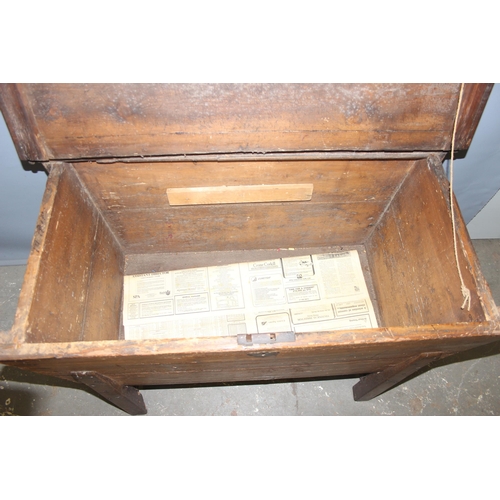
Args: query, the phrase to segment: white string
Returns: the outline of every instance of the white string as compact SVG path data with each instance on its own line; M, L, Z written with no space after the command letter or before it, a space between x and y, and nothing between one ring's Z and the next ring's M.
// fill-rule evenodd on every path
M454 250L457 268L461 284L461 291L464 298L461 308L462 310L467 304L467 310L470 311L471 297L470 290L465 285L462 275L458 258L457 243L456 226L454 212L453 187L453 164L455 145L455 141L456 131L463 93L464 84L462 83L460 88L460 92L453 130L451 150L450 169L450 197L451 215L453 232Z

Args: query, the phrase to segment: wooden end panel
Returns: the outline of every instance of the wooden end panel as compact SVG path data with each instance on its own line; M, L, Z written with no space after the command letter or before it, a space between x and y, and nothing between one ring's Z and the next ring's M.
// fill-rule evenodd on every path
M52 209L52 217L48 228L36 283L33 292L33 300L29 316L26 338L27 342L49 342L82 340L82 336L92 257L93 244L97 229L97 218L89 200L85 198L77 178L71 168L67 167L61 175L57 192Z
M68 342L84 340L87 332L90 339L118 338L121 284L123 264L118 250L99 214L71 166L65 165L60 169L57 187L50 210L51 214L44 236L42 247L37 247L35 242L33 252L39 253L39 261L36 276L30 280L31 289L23 289L23 293L29 295L29 310L25 324L26 342L33 343Z
M387 327L462 322L484 321L485 317L470 263L459 241L458 251L461 268L465 284L471 291L472 299L471 310L461 309L463 301L461 286L455 261L452 226L448 202L434 171L423 160L407 178L366 244L374 285L379 302L382 324ZM461 215L457 209L457 220Z
M57 196L59 184L65 168L60 164L54 164L50 172L42 200L40 209L31 246L31 251L29 256L16 312L14 324L12 330L15 339L18 344L24 342L28 325L28 321L34 298L34 293L43 259L42 259L53 212L54 202Z

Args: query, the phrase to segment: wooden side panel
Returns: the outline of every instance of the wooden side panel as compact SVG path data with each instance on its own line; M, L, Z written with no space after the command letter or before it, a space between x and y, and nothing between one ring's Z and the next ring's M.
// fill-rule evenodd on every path
M103 214L129 253L168 252L183 252L270 249L311 246L321 246L357 244L364 240L371 229L373 222L386 206L379 202L362 203L358 205L347 203L330 204L324 203L298 202L292 205L274 204L258 204L174 207L167 209L109 211Z
M485 317L470 263L459 242L459 257L466 286L471 290L472 300L471 311L461 309L463 298L454 255L452 225L446 194L433 171L423 160L408 177L366 244L383 325L388 327L460 322L483 321Z
M17 359L10 359L3 353L2 362L46 374L71 379L71 371L95 371L124 385L198 384L258 380L267 380L363 374L377 372L425 352L453 353L495 341L498 337L498 326L483 324L445 325L441 327L421 329L388 329L308 334L298 334L296 342L263 346L246 347L238 346L235 338L211 338L182 341L156 341L99 343L55 344L52 350L49 345L40 351L34 345L31 353L16 351Z
M44 146L29 152L29 160L111 157L129 157L173 154L278 151L438 151L448 150L459 88L459 84L21 84L17 88L22 100L32 112L28 120L35 123L38 130L36 142L41 142Z
M31 290L23 290L23 293L32 294L26 327L26 342L67 342L84 340L87 330L91 339L117 338L120 306L121 272L120 255L90 198L85 191L73 169L67 164L61 174L51 210L51 217L46 232L35 281Z
M76 170L102 211L147 208L159 208L168 206L167 189L206 186L233 186L259 184L313 184L314 189L311 202L360 202L370 200L387 201L415 162L411 160L355 160L314 161L202 162L136 163L97 164L93 162L73 164Z
M216 251L225 250L247 250L289 247L326 246L337 244L357 244L363 240L414 163L410 160L383 161L379 160L344 161L199 163L135 164L101 165L93 163L75 164L75 167L127 253ZM310 202L298 202L216 206L197 206L171 207L168 202L167 189L184 187L258 184L300 183L313 185L313 194Z

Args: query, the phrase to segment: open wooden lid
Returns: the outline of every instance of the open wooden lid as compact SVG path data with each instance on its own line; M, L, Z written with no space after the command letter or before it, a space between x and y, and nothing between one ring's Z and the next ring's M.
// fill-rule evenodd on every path
M40 161L85 158L118 158L217 153L368 151L447 151L451 149L451 137L460 89L460 84L2 84L0 90L0 105L21 159L31 161ZM465 84L456 141L456 150L468 149L493 84Z

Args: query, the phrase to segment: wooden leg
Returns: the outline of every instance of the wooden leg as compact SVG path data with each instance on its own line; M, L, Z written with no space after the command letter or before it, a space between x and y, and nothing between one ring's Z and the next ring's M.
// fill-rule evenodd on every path
M111 403L126 412L132 415L142 415L148 413L142 396L138 390L134 387L121 385L113 379L93 371L80 371L70 373L75 380L89 387Z
M403 361L380 372L373 373L361 378L359 382L353 386L354 401L367 401L376 397L393 387L420 369L428 365L433 361L443 357L443 353L439 352L423 353Z

